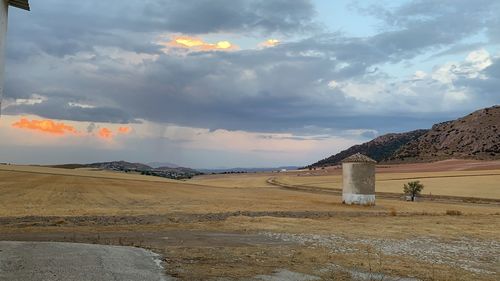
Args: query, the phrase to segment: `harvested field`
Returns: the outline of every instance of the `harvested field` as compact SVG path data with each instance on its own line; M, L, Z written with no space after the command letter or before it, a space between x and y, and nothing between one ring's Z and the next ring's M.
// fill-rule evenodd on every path
M135 246L151 249L163 255L168 275L184 280L219 280L219 276L231 280L374 280L439 280L498 280L500 264L500 239L500 206L496 204L481 204L448 200L438 201L407 202L392 198L379 199L375 207L344 206L339 195L317 192L306 192L282 188L266 183L272 177L294 184L321 186L341 178L334 174L321 176L305 175L308 171L284 173L268 173L202 176L186 182L166 180L160 178L96 171L67 170L39 167L0 166L0 240L77 242ZM469 196L471 187L481 196L498 195L498 190L494 188L500 170L479 170L475 171L451 171L408 173L383 173L378 176L377 189L387 183L398 185L409 178L422 178L427 191L446 193L452 191L457 196ZM482 181L482 186L473 185L476 178Z
M500 168L496 165L497 161L493 162L482 163L474 165L468 162L463 163L460 160L461 166L454 162L454 165L444 165L440 166L433 164L437 167L441 167L442 171L430 172L422 172L426 169L416 168L416 164L408 164L414 167L416 172L409 173L410 168L403 165L398 165L398 167L389 167L383 166L377 168L376 185L376 192L401 193L403 185L410 181L418 180L425 185L423 195L439 195L496 199L500 199L500 190L499 186L500 178ZM277 182L290 185L338 189L342 189L342 177L340 167L316 171L304 171L292 173L279 174L274 177ZM431 164L421 164L431 168ZM461 167L468 170L457 170ZM478 170L470 170L475 166ZM487 167L497 169L484 169Z

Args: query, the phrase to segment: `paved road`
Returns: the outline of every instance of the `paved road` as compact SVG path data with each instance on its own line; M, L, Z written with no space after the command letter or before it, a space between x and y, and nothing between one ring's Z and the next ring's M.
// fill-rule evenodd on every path
M139 248L82 244L68 243L38 242L0 242L0 281L7 281L115 281L161 281L174 280L164 276L154 253Z

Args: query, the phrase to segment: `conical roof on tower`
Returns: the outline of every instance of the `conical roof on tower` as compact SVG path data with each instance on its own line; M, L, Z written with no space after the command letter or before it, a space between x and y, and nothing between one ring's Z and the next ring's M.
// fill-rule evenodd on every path
M341 161L343 163L376 163L378 162L367 156L360 153L356 153L356 154L350 156Z

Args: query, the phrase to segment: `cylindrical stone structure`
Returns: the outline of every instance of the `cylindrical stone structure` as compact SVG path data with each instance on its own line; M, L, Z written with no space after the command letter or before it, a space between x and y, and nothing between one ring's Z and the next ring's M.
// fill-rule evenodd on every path
M375 205L375 167L376 161L362 154L358 153L347 158L342 161L343 179L343 189L342 198L344 204L353 205L351 204L360 205Z

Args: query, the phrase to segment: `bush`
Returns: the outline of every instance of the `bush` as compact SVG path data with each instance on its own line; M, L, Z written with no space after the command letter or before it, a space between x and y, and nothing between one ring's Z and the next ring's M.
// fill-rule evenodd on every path
M462 212L458 210L446 210L446 215L457 216L463 215L462 214Z

